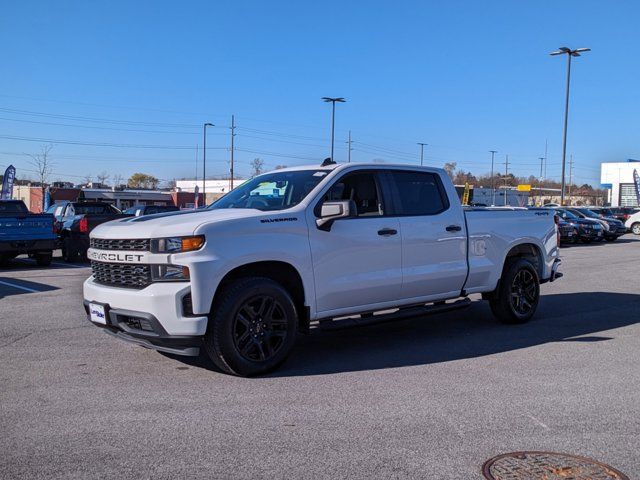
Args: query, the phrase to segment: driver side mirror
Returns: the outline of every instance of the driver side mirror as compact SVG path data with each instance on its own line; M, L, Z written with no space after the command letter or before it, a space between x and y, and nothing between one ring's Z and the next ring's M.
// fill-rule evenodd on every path
M325 231L329 231L334 221L339 219L356 217L357 209L354 200L346 200L344 201L327 201L321 204L319 218L315 221L319 229Z

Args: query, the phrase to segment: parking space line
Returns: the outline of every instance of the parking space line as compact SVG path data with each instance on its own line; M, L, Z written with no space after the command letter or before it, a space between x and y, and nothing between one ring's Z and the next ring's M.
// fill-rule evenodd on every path
M0 284L23 290L32 293L37 293L41 291L34 289L15 284L3 281L0 281Z
M88 266L84 265L77 265L65 263L65 264L54 262L52 262L52 265L63 267L82 268L89 268Z

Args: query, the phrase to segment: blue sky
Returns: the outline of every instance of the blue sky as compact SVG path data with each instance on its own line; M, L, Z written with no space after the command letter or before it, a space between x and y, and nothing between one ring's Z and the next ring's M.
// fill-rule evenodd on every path
M419 142L426 142L425 164L441 166L450 160L478 175L490 171L490 149L498 150L495 169L502 169L506 153L516 175L539 174L539 160L548 139L547 177L559 179L566 58L547 55L561 45L593 48L574 62L568 152L575 157L575 182L599 184L599 162L639 158L638 114L640 110L637 20L640 16L639 2L566 1L324 2L243 1L55 2L3 2L0 18L0 43L3 47L0 81L0 166L15 164L19 178L31 176L27 153L35 153L52 139L55 177L75 180L104 171L126 177L139 170L166 179L195 176L196 145L202 146L201 123L212 122L218 126L208 131L207 173L221 175L228 171L230 115L236 114L236 172L247 175L252 158L261 157L269 167L319 162L328 155L330 108L320 96L344 96L349 101L337 108L336 160L345 161L347 130L353 131L353 161L419 162Z

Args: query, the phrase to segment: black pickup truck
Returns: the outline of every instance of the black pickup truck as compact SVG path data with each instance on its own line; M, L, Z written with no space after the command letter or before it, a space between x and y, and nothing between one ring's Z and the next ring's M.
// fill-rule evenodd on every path
M31 214L22 200L0 200L0 263L10 260L21 254L26 254L35 259L38 265L46 266L52 262L52 252L55 247L56 239L52 215L46 214Z
M50 208L56 219L56 229L63 258L66 262L81 261L86 260L86 253L89 247L89 234L96 226L109 221L131 216L123 213L113 205L101 202L65 202L55 204Z

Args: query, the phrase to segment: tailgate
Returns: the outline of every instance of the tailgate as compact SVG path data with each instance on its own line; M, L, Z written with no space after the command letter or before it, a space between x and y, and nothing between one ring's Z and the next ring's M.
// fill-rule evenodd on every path
M28 240L51 239L55 238L53 227L53 215L44 214L42 215L30 215L18 217L0 217L0 241Z

